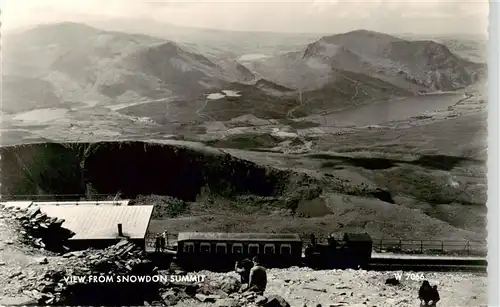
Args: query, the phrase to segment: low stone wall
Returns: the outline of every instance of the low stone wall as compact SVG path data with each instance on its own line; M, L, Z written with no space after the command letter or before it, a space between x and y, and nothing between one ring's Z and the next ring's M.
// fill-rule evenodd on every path
M65 220L54 217L50 217L41 211L39 207L35 207L26 209L22 209L15 207L6 207L0 203L0 209L12 219L16 220L21 225L20 233L22 242L33 246L37 248L43 248L52 251L60 252L69 250L65 245L71 237L76 234L70 230L62 226Z

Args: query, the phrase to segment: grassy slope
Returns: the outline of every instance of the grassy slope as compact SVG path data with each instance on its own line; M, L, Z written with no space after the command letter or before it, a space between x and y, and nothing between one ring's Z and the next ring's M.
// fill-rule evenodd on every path
M316 149L333 153L313 156L250 152L246 150L226 149L230 153L258 163L302 170L320 178L327 187L322 197L300 202L296 216L291 216L289 212L271 201L243 209L237 203L217 200L217 208L204 199L190 205L189 213L174 219L152 220L151 231L158 231L165 228L172 232L187 230L212 231L294 231L302 233L313 231L324 234L331 232L354 231L367 231L375 237L450 240L481 239L486 238L485 177L484 155L481 151L485 143L484 118L480 115L472 115L432 123L424 126L389 131L371 130L340 136L332 136L314 141ZM376 199L369 193L376 187L387 188L397 204L390 204ZM441 163L442 157L431 155L439 153L443 155L469 157L469 160L453 161L452 157L445 157L445 164ZM217 145L236 148L242 145L239 139L232 143L230 139ZM386 158L389 164L379 169L373 169L373 162ZM448 185L449 177L460 183L457 187ZM425 159L417 159L424 154L430 155ZM334 152L341 157L332 160Z

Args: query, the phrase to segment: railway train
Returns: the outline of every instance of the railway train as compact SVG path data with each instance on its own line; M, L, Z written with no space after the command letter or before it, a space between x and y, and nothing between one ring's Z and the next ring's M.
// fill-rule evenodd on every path
M318 269L327 268L361 268L366 266L371 259L372 245L372 238L367 233L346 233L340 240L330 236L327 243L317 243L313 234L311 242L304 249L304 243L298 234L248 233L221 233L199 232L183 232L178 235L176 258L176 263L184 269L195 270L208 269L222 271L233 269L236 261L257 256L265 266L279 268L294 266L307 266Z

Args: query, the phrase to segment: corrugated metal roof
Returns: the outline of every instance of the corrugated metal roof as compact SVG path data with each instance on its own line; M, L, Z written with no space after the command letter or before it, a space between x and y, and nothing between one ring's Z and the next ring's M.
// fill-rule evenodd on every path
M292 234L282 233L284 234L274 233L224 233L202 232L182 232L178 234L178 241L192 240L196 240L233 241L272 241L274 240L281 241L300 242L301 240L299 234Z
M41 211L52 217L60 218L65 220L62 226L76 233L70 240L113 239L118 237L118 229L117 224L121 223L124 235L134 239L141 239L145 237L154 206L107 206L85 205L63 205L59 206L49 205L39 206Z
M42 201L33 201L34 205L42 205L40 206L47 205L99 205L109 205L124 206L128 206L130 202L130 200L118 200L116 201Z

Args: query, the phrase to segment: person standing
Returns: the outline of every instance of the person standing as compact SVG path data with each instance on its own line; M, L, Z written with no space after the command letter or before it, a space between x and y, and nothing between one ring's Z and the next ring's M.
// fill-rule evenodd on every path
M166 246L168 246L168 233L169 232L165 231L163 232L163 236L166 242Z
M165 248L165 237L162 235L160 235L160 244L161 252L164 252Z
M311 233L310 238L311 244L314 248L316 245L316 237L314 233Z
M155 252L160 252L160 237L157 235L156 234L155 241Z

